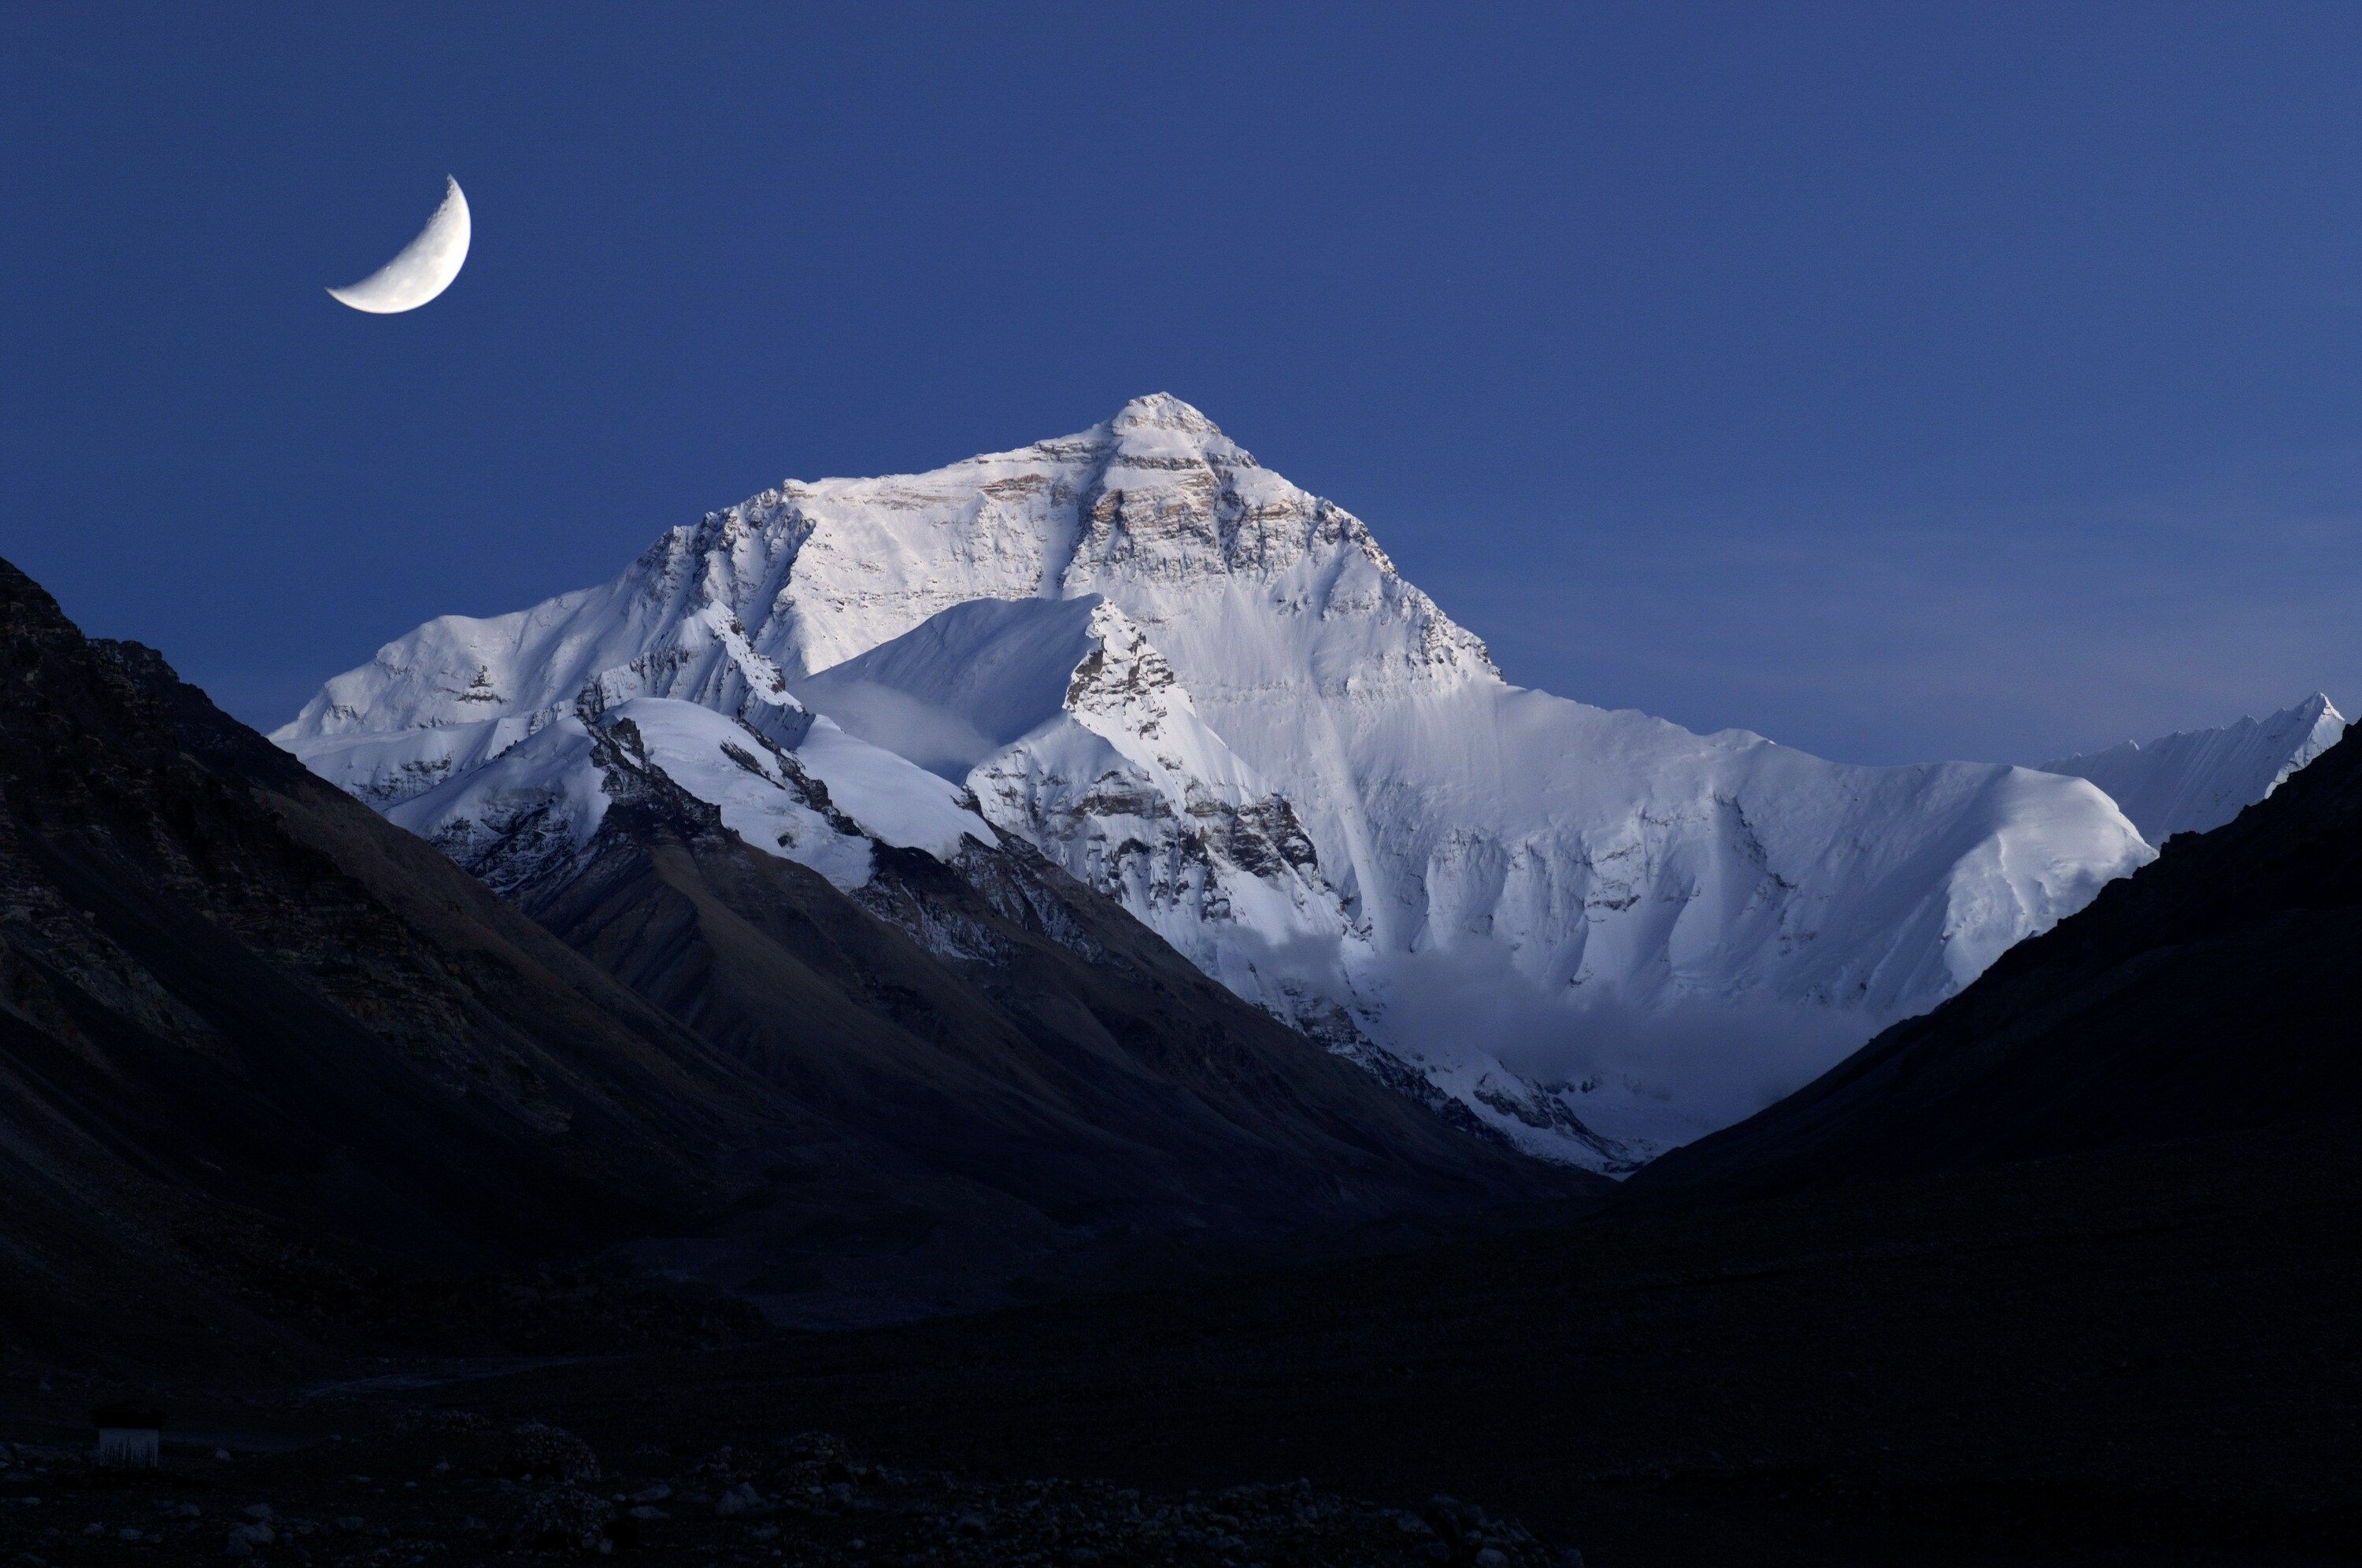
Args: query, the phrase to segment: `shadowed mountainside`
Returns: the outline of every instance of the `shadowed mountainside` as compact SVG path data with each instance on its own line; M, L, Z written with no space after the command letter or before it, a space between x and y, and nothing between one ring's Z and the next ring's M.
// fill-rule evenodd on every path
M716 1353L554 1368L434 1392L436 1405L561 1423L609 1455L727 1443L758 1453L783 1433L824 1428L911 1463L1175 1490L1293 1478L1412 1508L1440 1492L1507 1511L1597 1568L1822 1568L1865 1563L2212 1568L2351 1561L2362 1383L2350 1304L2362 1279L2362 1187L2350 1139L2258 1132L1667 1212L1617 1212L1507 1237L1083 1302L1065 1302Z
M1281 1261L1332 1247L1308 1231L1383 1223L1403 1241L1441 1217L1517 1199L1596 1196L1600 1178L1522 1159L1390 1088L1238 999L1124 912L1011 837L946 865L921 851L876 846L877 867L857 904L807 867L749 848L712 808L620 747L607 763L626 801L610 809L581 865L556 885L523 885L513 895L551 931L795 1103L856 1131L892 1165L995 1198L983 1229L1039 1251L1029 1291L1048 1291L1120 1259L1141 1277L1175 1278L1211 1261ZM727 1233L660 1252L789 1315L815 1286L791 1221L765 1206L802 1179L794 1170L765 1173ZM975 1239L908 1210L863 1228L870 1285L944 1308L975 1303ZM828 1321L892 1314L876 1310L829 1313Z
M386 1305L365 1295L381 1267L497 1273L673 1242L681 1257L755 1235L809 1317L892 1316L1120 1275L1129 1230L1178 1229L1224 1243L1398 1218L1432 1222L1568 1187L1432 1119L1207 983L1117 1006L1117 982L1076 963L1059 977L1080 996L996 980L1038 1011L1127 1015L1090 1054L1078 1019L1036 1041L969 982L816 878L793 885L810 958L863 955L861 985L811 968L748 981L772 1045L799 1052L811 1072L783 1072L751 1027L711 1039L646 1002L431 849L317 778L177 679L151 649L85 639L34 583L0 562L0 1287L16 1346L93 1358L209 1342L266 1355L275 1331L361 1333ZM612 942L610 953L667 1006L701 991L646 947ZM1111 926L1108 944L1155 975L1187 968L1143 931ZM893 1061L858 1097L823 1091L835 1062ZM937 1120L888 1137L899 1100L932 1095ZM727 836L700 830L706 863L736 865ZM969 1087L989 1080L992 1112L961 1117ZM1183 1150L1147 1182L1148 1161L1104 1152ZM933 1271L945 1280L929 1294L879 1283ZM1063 1181L1027 1181L1028 1161Z

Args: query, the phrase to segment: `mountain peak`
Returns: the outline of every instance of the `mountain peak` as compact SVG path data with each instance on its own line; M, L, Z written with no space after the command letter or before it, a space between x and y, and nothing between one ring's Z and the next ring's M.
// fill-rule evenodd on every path
M1120 435L1140 427L1152 427L1220 436L1221 433L1212 421L1195 406L1169 393L1159 392L1133 398L1110 420L1110 427Z
M2325 692L2317 690L2296 705L2291 711L2316 721L2325 718L2345 722L2345 717Z
M1120 451L1127 455L1194 458L1198 460L1219 459L1237 466L1257 467L1253 456L1225 436L1210 418L1188 403L1164 392L1132 398L1105 425Z

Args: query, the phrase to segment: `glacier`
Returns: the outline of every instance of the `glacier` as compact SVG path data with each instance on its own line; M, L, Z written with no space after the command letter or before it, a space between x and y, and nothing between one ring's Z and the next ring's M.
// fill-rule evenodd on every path
M2297 704L2263 717L2245 717L2226 726L2178 733L2146 742L2125 742L2103 750L2063 757L2041 764L2044 771L2085 778L2107 792L2151 844L2160 845L2175 834L2209 831L2228 823L2245 808L2263 799L2342 737L2347 723L2324 693L2316 692Z
M1122 905L1223 984L1385 1077L1457 1101L1486 1129L1529 1153L1615 1173L1751 1111L1825 1068L1887 1021L1930 1008L2156 852L2102 787L2058 772L1961 761L1882 768L1829 763L1743 730L1700 735L1646 714L1593 707L1508 683L1479 641L1401 575L1359 517L1269 471L1189 403L1158 393L1078 434L915 475L786 482L668 532L617 578L505 616L431 620L326 684L273 738L326 777L463 857L537 821L554 867L591 808L590 756L628 727L655 762L759 848L805 859L841 884L862 874L860 841L894 835L951 862L1009 834Z

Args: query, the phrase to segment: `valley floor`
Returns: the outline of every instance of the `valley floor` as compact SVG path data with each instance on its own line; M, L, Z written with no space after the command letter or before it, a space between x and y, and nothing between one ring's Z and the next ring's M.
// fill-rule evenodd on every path
M491 1502L421 1502L466 1477L493 1499L520 1421L577 1433L606 1467L598 1492L667 1485L683 1498L641 1527L649 1544L826 1561L1090 1560L1315 1561L1470 1560L1486 1546L1427 1505L1442 1493L1521 1520L1551 1551L1577 1546L1594 1568L1725 1562L2290 1563L2347 1561L2362 1533L2362 1350L2354 1307L2362 1276L2362 1155L2348 1137L2255 1135L2063 1159L1915 1183L1713 1209L1617 1212L1547 1231L1117 1298L1073 1301L888 1330L794 1336L746 1348L564 1363L425 1387L351 1388L305 1403L278 1394L188 1419L237 1428L235 1500L310 1511L318 1560L403 1538L346 1540L333 1518L419 1515L418 1539L488 1546ZM827 1527L775 1511L795 1465L845 1462L781 1440L813 1430L840 1433L867 1463L955 1478L889 1483L831 1474L900 1523L890 1537L846 1515ZM138 1544L74 1535L42 1545L27 1529L145 1523L100 1488L61 1511L0 1506L0 1541L63 1562L83 1547L131 1559ZM42 1394L20 1374L6 1386L0 1437L64 1433L80 1386ZM1142 1505L1117 1490L1139 1487L1194 1544L1087 1543ZM773 1512L733 1522L716 1514L735 1463ZM1021 1518L1069 1521L1032 1547L986 1545ZM390 1492L342 1504L332 1494L365 1467L398 1476ZM1329 1496L1330 1535L1299 1521L1299 1497ZM425 1451L473 1445L447 1481ZM1503 1532L1504 1562L1555 1560ZM1425 1509L1415 1528L1379 1508ZM226 1518L209 1500L206 1546Z

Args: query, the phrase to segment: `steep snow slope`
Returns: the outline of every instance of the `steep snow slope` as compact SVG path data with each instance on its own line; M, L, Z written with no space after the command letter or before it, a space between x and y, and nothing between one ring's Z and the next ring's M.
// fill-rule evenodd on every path
M679 699L635 698L610 707L589 703L552 719L479 768L387 807L390 819L425 838L502 892L564 882L576 870L614 799L632 797L636 778L652 769L719 811L722 823L749 845L818 871L841 890L858 890L872 878L874 845L919 849L950 864L968 839L989 845L995 835L952 787L901 757L851 737L826 718L809 721L800 746L790 752L738 722Z
M1072 600L976 601L944 611L904 635L798 684L797 696L862 739L899 752L964 785L986 819L1040 845L1078 879L1115 898L1206 971L1274 1011L1349 1043L1358 1032L1336 999L1353 994L1349 970L1365 968L1374 950L1320 874L1316 851L1287 804L1201 720L1171 668L1126 615L1094 594Z
M2248 717L2220 728L2178 733L2145 743L2125 742L2103 750L2060 758L2042 765L2044 771L2088 778L2110 795L2152 845L2160 845L2176 833L2210 831L2227 823L2247 806L2270 795L2281 783L2338 741L2347 723L2323 693L2315 693L2301 702L2262 718Z
M1507 684L1478 642L1402 578L1357 517L1267 471L1187 403L1157 395L1079 435L916 476L789 483L669 533L617 580L513 615L430 622L327 685L275 739L381 806L491 753L497 740L569 709L584 688L688 701L745 718L789 750L803 738L790 685L849 731L969 785L982 812L1114 894L1210 971L1380 1071L1414 1070L1531 1151L1613 1168L1751 1110L1893 1019L1934 1004L2153 853L2099 789L2049 773L1960 763L1882 770L1831 765L1739 731L1702 737L1639 713L1606 712ZM455 741L450 726L508 725Z

